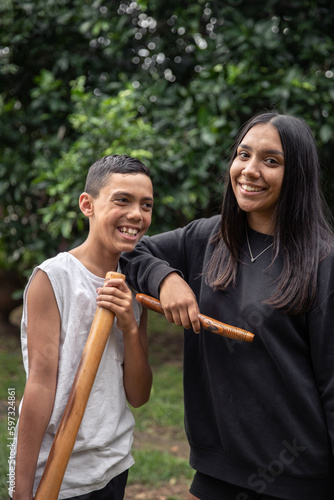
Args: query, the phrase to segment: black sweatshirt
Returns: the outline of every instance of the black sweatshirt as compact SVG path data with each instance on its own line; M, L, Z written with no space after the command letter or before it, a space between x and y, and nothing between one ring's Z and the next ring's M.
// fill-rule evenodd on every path
M320 264L318 280L318 297L310 311L304 315L287 315L262 302L271 296L278 276L282 268L282 259L280 255L271 268L272 250L267 250L252 264L246 241L242 253L242 262L235 287L230 286L225 292L215 292L206 285L203 274L213 249L208 240L219 231L220 216L210 218L194 221L184 228L151 237L144 237L131 254L124 254L121 260L123 270L129 282L139 291L158 297L159 285L165 276L175 270L181 274L195 293L201 312L220 321L251 331L256 335L252 343L231 340L203 330L197 335L191 330L185 330L184 343L184 381L185 427L190 446L190 464L196 470L222 480L262 493L292 500L334 500L334 467L333 458L334 426L334 251ZM272 242L272 237L248 229L252 252L255 257Z

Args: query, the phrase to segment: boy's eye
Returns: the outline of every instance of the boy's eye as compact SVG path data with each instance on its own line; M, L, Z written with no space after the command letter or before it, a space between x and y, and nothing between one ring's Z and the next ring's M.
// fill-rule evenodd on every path
M143 204L143 208L146 210L152 210L153 208L153 204L149 202L147 202Z

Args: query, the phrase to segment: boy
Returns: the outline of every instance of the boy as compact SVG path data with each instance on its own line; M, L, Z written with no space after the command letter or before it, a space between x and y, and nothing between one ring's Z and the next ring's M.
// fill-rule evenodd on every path
M43 263L34 270L25 291L21 338L24 365L27 373L27 381L21 407L18 429L14 500L32 500L42 475L51 445L66 404L97 306L110 309L117 315L104 352L59 494L59 499L103 500L123 500L128 469L134 462L131 454L134 420L126 401L136 408L148 401L152 383L152 375L148 360L148 351L146 331L146 314L137 303L125 282L117 279L110 280L107 287L102 288L106 272L117 270L121 252L132 250L150 225L153 203L153 189L148 169L138 160L125 156L105 156L90 167L84 192L79 196L79 205L82 212L89 220L89 233L83 244L68 252L63 252Z

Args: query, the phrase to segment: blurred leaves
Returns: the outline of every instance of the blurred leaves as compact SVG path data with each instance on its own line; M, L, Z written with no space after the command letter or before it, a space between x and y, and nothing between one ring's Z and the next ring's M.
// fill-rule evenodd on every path
M239 127L251 114L273 108L303 117L311 126L315 134L323 167L327 198L333 210L334 173L332 168L334 119L334 42L332 34L334 12L326 0L261 0L255 3L244 0L178 2L174 0L155 2L140 1L66 0L4 0L0 7L0 130L2 141L0 154L0 252L7 264L26 272L39 261L80 242L85 237L86 225L77 208L78 196L83 189L87 169L97 158L109 153L126 153L141 158L152 170L156 200L151 233L184 224L194 217L209 216L219 209L222 188L220 180L226 168L226 158Z

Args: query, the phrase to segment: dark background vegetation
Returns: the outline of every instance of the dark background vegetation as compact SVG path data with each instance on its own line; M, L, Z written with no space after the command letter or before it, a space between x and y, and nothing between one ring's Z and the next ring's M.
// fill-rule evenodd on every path
M267 109L274 109L302 117L309 123L315 135L323 169L323 185L330 208L334 212L334 112L334 4L327 0L195 0L191 1L161 0L111 0L0 0L0 392L0 499L6 499L7 450L8 438L6 397L8 387L15 387L18 403L22 395L25 378L20 355L17 317L15 335L9 335L8 314L18 302L9 301L13 291L19 297L32 267L46 258L80 243L86 235L86 224L78 209L78 196L83 190L87 170L94 161L106 154L127 154L138 157L152 169L156 201L150 234L185 224L191 219L218 213L222 189L220 181L226 169L229 150L242 123L252 115ZM158 329L153 312L150 321L150 360L154 373L154 384L150 403L134 412L137 423L134 450L138 465L131 469L126 498L169 499L184 498L193 471L187 465L182 417L182 330L172 333L164 323Z
M78 213L77 205L88 167L104 154L125 153L139 157L152 169L157 202L150 234L172 228L200 216L209 216L218 211L222 187L220 182L231 145L241 124L254 113L273 108L303 117L314 130L324 171L324 187L329 206L333 209L334 103L334 14L333 3L326 0L220 0L182 2L174 0L109 1L97 0L2 0L0 6L0 135L0 269L11 269L25 277L36 263L82 241L86 228L84 220Z

